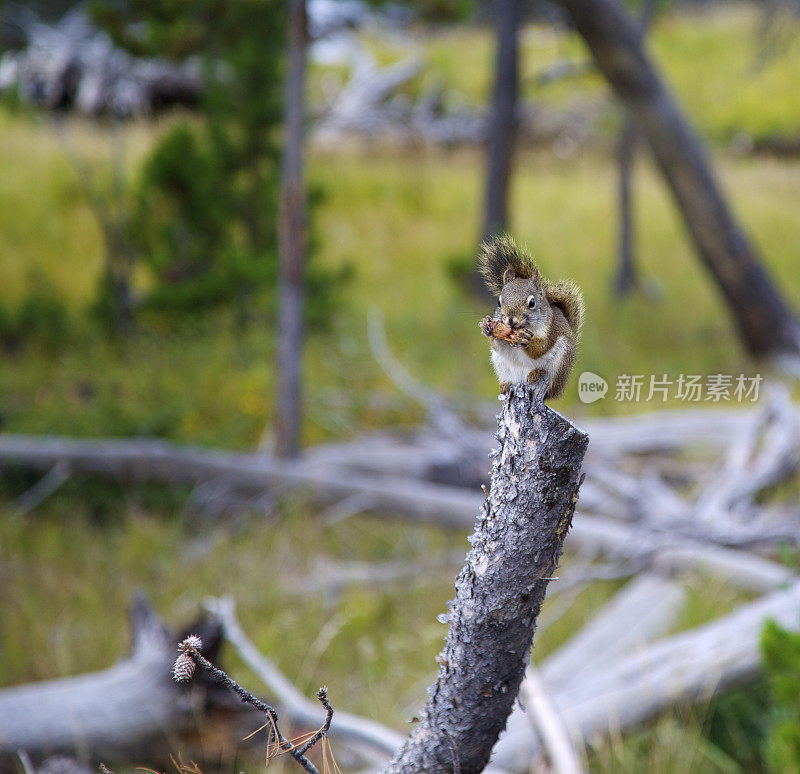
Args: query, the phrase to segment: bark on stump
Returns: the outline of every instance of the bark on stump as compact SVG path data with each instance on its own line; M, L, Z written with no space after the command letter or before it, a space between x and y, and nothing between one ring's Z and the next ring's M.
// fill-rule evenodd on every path
M482 771L513 706L529 657L537 616L558 561L577 501L581 467L589 437L560 415L542 403L539 387L513 386L498 417L498 448L492 455L491 487L470 541L473 546L456 581L456 599L448 605L450 628L444 649L437 660L441 666L421 720L389 765L382 770L387 774L460 772L466 774Z

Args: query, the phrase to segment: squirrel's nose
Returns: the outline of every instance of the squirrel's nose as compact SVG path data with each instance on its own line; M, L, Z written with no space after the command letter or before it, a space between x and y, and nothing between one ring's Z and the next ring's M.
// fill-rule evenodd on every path
M512 328L521 327L524 321L524 320L517 316L506 316L504 319L505 324Z

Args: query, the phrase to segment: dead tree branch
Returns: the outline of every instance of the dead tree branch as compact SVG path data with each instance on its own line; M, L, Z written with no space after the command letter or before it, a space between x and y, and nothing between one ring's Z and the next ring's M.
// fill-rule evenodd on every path
M534 731L539 735L546 750L554 774L585 774L586 771L558 712L548 694L547 689L537 670L532 666L527 669L520 691L520 695L525 705Z
M12 502L10 508L11 513L17 516L23 516L35 509L69 480L70 474L68 465L63 462L58 462L36 483Z
M456 596L449 613L450 629L443 652L438 658L440 669L421 720L392 762L384 770L385 774L442 773L456 771L471 774L482 771L513 706L527 664L538 614L572 519L580 481L580 471L589 437L561 416L542 404L535 391L519 384L508 395L498 419L499 448L493 455L491 487L471 539L472 548L456 581Z
M195 635L189 635L179 645L180 655L175 662L173 668L174 679L179 682L188 682L192 678L196 665L202 667L219 684L227 688L239 697L241 701L247 703L265 716L268 722L266 763L274 756L285 753L291 757L309 774L319 774L319 769L304 755L328 732L333 716L333 710L327 698L327 689L323 686L317 693L317 697L326 711L326 717L322 725L308 739L298 744L286 738L279 728L277 710L254 696L201 654L202 642L201 638Z
M369 310L367 322L369 345L376 360L395 386L426 409L430 423L438 430L449 437L458 438L463 436L464 424L439 394L423 385L413 378L394 356L388 346L383 315L376 307Z

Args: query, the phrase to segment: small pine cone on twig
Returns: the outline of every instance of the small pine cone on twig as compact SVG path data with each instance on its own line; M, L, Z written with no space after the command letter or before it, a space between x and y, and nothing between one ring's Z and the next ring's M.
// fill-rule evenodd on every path
M178 648L184 652L193 650L198 651L202 650L202 639L197 635L192 634L186 637L179 645Z
M178 682L188 682L193 676L196 666L194 659L186 653L182 653L175 661L172 672L174 679Z

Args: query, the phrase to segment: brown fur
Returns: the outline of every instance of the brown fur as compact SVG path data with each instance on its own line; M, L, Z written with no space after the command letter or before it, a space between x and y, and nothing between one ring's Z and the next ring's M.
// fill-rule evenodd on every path
M542 354L550 349L555 343L559 336L564 336L568 342L568 346L561 362L560 367L553 381L549 386L546 398L558 398L564 390L574 363L577 346L577 335L559 306L553 306L553 317L547 342L548 346L543 350Z
M578 337L583 323L584 307L581 291L571 280L553 282L542 278L532 258L525 252L519 249L510 237L502 236L484 243L479 258L479 267L489 289L502 299L502 308L498 307L494 316L494 320L503 320L516 327L517 339L523 334L530 336L529 341L511 342L516 346L522 346L529 357L536 359L548 352L562 335L568 343L556 375L547 390L545 398L557 398L562 394L574 363ZM524 304L530 293L540 300L535 311L529 311ZM492 347L509 345L495 339L483 320L481 326L485 334L491 338ZM536 381L544 375L538 370L532 370L528 376L528 382ZM505 382L500 387L509 387Z

